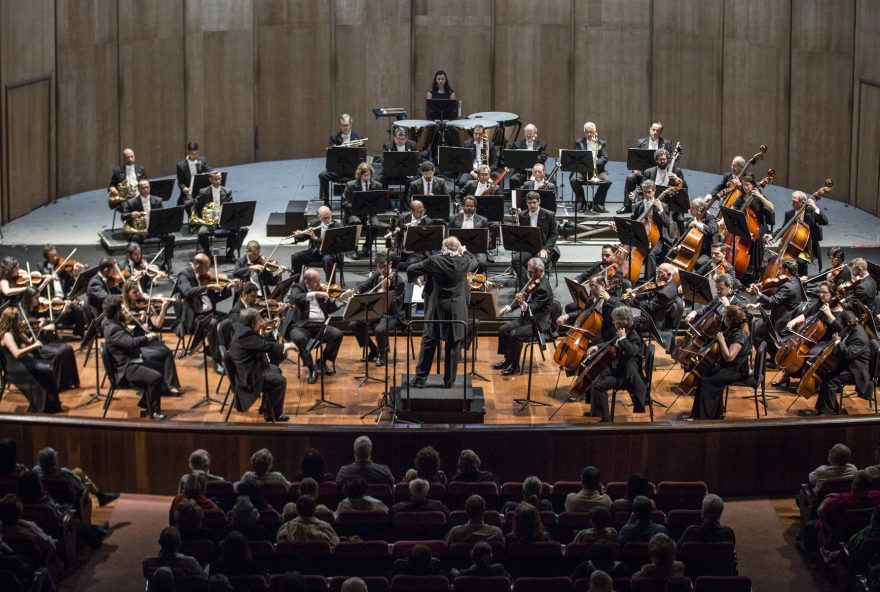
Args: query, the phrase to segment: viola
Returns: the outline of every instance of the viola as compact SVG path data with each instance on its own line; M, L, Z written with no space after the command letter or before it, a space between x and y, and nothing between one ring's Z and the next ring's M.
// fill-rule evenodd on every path
M485 274L480 274L471 272L467 272L467 279L472 289L485 292L498 288L502 288L503 284L492 282L487 279Z
M751 284L749 291L753 293L756 290L763 294L768 295L768 296L773 294L786 282L792 277L786 273L781 273L777 276L765 279L757 284Z

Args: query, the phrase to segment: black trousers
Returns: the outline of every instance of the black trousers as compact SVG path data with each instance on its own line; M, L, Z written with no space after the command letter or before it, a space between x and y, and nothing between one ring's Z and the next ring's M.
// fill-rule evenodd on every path
M432 364L443 336L439 328L423 335L418 363L416 369L416 375L420 377L427 377L430 373ZM457 367L459 363L462 341L454 339L450 329L445 339L444 358L444 384L448 386L454 383L457 375Z
M397 325L397 318L393 316L383 316L379 319L371 319L368 323L364 321L352 321L349 326L355 337L360 348L368 347L369 352L378 352L384 354L388 349L389 334L392 333ZM375 345L369 335L371 330L377 339Z
M291 327L288 331L288 339L296 344L303 362L311 371L315 366L310 352L306 351L309 340L315 337L318 333L323 325L323 323L318 323L310 322L300 327ZM342 331L332 326L327 326L324 333L323 340L324 346L323 361L335 362L343 337Z
M633 200L629 198L630 193L636 190L636 188L642 179L641 175L637 176L633 173L629 173L626 178L624 188L624 198L623 203L625 208L631 211L633 206Z
M649 252L648 256L644 261L643 267L644 273L644 278L648 281L652 281L656 275L657 266L665 260L665 255L668 247L663 240L658 240L657 244Z
M523 344L531 339L533 332L533 327L531 322L527 319L520 317L507 322L500 327L498 341L498 354L503 355L507 361L518 367L520 363L520 356Z
M140 364L134 363L130 363L127 367L124 374L125 378L132 387L139 391L141 395L141 399L138 405L145 408L151 413L155 413L161 411L161 399L160 397L163 386L163 375L157 371Z
M691 416L696 419L721 419L723 411L723 398L725 386L744 378L745 374L738 369L727 367L716 367L699 379L695 393Z
M239 251L248 231L246 228L240 229L224 229L213 226L206 226L204 225L199 227L197 238L201 251L210 257L212 255L210 245L210 237L226 237L226 255L234 254Z
M340 261L340 255L323 255L315 249L308 248L297 252L291 255L291 269L296 273L300 273L303 267L321 263L325 273L325 277L329 282L330 273L332 272L334 264Z
M604 373L594 381L590 389L591 397L591 415L599 417L606 420L610 419L608 393L608 389L626 389L631 394L635 412L643 412L646 398L647 388L640 371L638 360L630 359L622 370L618 367L616 375L611 369L606 369Z
M287 385L287 381L277 366L272 365L264 372L263 379L263 392L264 396L261 404L260 411L265 417L269 417L271 408L271 415L276 418L283 414L283 409Z
M324 170L319 175L319 194L325 205L329 206L330 201L329 198L329 182L342 183L346 183L352 180L352 177L347 177Z
M224 320L228 316L224 313L216 312L209 312L196 317L196 327L199 333L195 335L194 344L198 344L202 339L206 339L207 343L208 352L216 364L223 363L219 351L219 343L216 328L220 321Z
M134 242L142 246L146 240L156 240L162 243L164 248L163 255L163 262L167 271L171 271L171 265L174 253L175 245L175 238L173 234L169 234L161 237L150 237L148 238L143 235L137 234L133 234L128 237L130 243Z
M587 182L584 175L577 173L573 173L570 177L570 182L575 198L576 204L582 205L587 203L585 195L584 186L592 184ZM594 205L604 207L607 194L612 184L607 173L603 172L598 174L599 181L597 187L593 200Z
M854 384L855 382L853 375L849 370L840 368L836 370L829 376L827 380L821 383L815 407L820 413L827 414L839 413L840 409L836 395L837 389L849 384Z
M364 252L368 254L372 251L374 241L379 235L381 229L379 220L376 215L371 216L369 221L370 225L368 226L363 222L361 217L351 214L347 208L343 215L343 219L346 220L346 226L362 225L361 235L364 239Z

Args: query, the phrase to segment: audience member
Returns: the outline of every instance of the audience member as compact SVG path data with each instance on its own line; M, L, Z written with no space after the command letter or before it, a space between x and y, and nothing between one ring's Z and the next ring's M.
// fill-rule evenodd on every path
M482 541L503 540L503 533L499 527L486 524L483 519L486 509L485 500L480 496L475 494L468 497L465 503L465 511L468 517L468 523L461 525L455 526L449 530L444 538L447 545L458 542L468 543Z
M190 472L183 475L180 480L178 492L182 492L187 481L192 471L202 471L207 482L217 481L221 482L226 480L222 477L211 473L210 470L211 457L207 450L201 449L197 449L190 454L189 459L189 464Z
M256 509L260 512L265 510L269 510L277 513L277 510L268 502L263 493L263 484L259 481L251 480L238 483L237 492L238 496L245 496L249 498Z
M0 540L6 535L17 535L31 540L40 550L44 558L51 556L55 550L56 541L42 530L36 523L22 518L23 506L18 496L14 494L7 494L0 501L0 523L2 523L2 530L0 530ZM43 568L46 564L38 566Z
M463 449L459 455L456 474L449 480L452 482L474 482L493 481L498 482L494 474L488 471L481 470L481 459L472 449Z
M447 570L439 566L437 561L432 555L430 548L423 544L416 544L411 549L409 555L406 559L399 560L395 566L386 576L390 583L396 575L426 576L427 575L441 575L451 580L453 575Z
M427 498L430 490L430 483L420 477L409 482L410 500L397 503L390 510L392 514L399 512L441 511L448 516L449 510L441 501Z
M233 507L229 513L226 534L237 531L249 541L253 541L266 540L270 541L275 538L274 533L265 528L260 522L260 513L254 506L249 497L245 496L238 496Z
M593 543L600 540L604 540L611 543L616 543L618 538L618 532L614 527L613 519L608 509L602 506L595 506L590 511L590 526L578 532L574 538L574 542L583 543Z
M297 497L306 495L311 496L317 501L319 498L320 487L318 482L311 477L305 477L299 482L298 486ZM333 513L325 504L316 504L316 514L327 513ZM287 516L289 507L295 514L295 502L290 502L285 505L283 514Z
M210 540L216 543L220 541L216 531L202 527L204 512L195 500L189 499L184 499L178 503L174 511L174 522L179 530L180 536L182 541L202 540Z
M151 578L149 579L147 587L147 592L176 592L174 581L174 573L170 568L163 566L156 569Z
M470 556L473 563L469 568L461 571L458 575L463 576L490 577L501 576L511 577L502 564L494 562L492 547L487 541L480 541L475 544L471 550Z
M254 453L251 458L251 470L244 473L240 480L241 482L256 481L262 484L280 484L287 488L291 487L289 481L279 472L275 471L271 471L274 461L273 456L268 449L264 448Z
M441 460L438 451L431 446L426 446L419 450L416 455L414 461L415 468L408 470L404 479L406 481L410 481L416 478L420 478L432 483L441 483L446 485L448 481L444 472L440 470Z
M540 511L553 511L552 503L548 500L540 497L542 489L542 482L537 476L529 476L523 481L522 488L522 502L528 503L534 506ZM520 502L514 501L509 501L504 504L501 514L505 514L514 511Z
M354 462L340 468L336 477L336 481L339 485L343 485L352 477L360 477L367 483L384 483L394 486L395 480L388 466L372 462L372 442L368 436L360 436L355 441L353 446L354 456Z
M811 487L818 488L826 479L851 478L855 476L857 468L854 464L850 463L851 453L849 447L841 443L836 443L829 451L826 464L821 465L812 471L809 475L809 483Z
M650 499L640 495L633 500L633 506L631 518L620 530L618 537L618 543L623 546L630 542L649 542L654 534L661 533L668 534L667 529L662 525L657 523L652 520L652 504ZM704 500L704 516L705 514L705 498Z
M326 472L324 463L321 452L314 448L310 448L301 461L300 470L295 476L295 481L301 481L307 478L310 478L317 482L334 481L335 479L332 473Z
M305 578L297 571L288 571L281 578L277 588L277 592L306 592L308 588Z
M593 572L598 571L602 571L612 576L612 578L628 578L631 572L624 562L617 561L617 544L604 540L599 540L591 549L589 558L578 565L571 576L572 581L576 581L582 579L590 578Z
M864 471L857 471L853 479L850 492L840 493L830 493L826 495L818 509L818 519L810 521L804 526L801 536L801 543L805 551L814 552L825 546L824 541L820 541L819 536L824 527L830 528L849 510L874 507L880 504L880 490L871 490L868 474Z
M174 513L177 506L180 502L186 499L190 499L196 502L203 511L221 511L217 504L205 495L206 483L204 471L196 471L192 472L186 482L183 490L174 497L169 512L169 520L173 525L174 521Z
M381 501L366 494L368 487L368 482L361 477L356 475L351 477L344 483L343 488L346 497L338 503L336 514L337 518L342 512L388 511L388 507Z
M551 541L552 539L545 529L538 510L532 505L523 502L519 504L514 512L512 530L505 537L505 545L507 548L527 545L538 542Z
M623 498L617 500L613 500L615 508L622 510L631 510L633 500L640 495L650 498L653 496L654 492L649 480L642 473L634 473L629 478L627 482L625 493ZM656 505L652 498L652 509L656 509ZM622 503L629 500L629 504Z
M19 493L23 508L34 506L47 508L52 511L59 525L64 521L65 513L74 509L58 503L45 491L41 478L34 469L26 472L19 478ZM76 518L75 525L77 536L94 549L101 548L103 539L107 536L109 524L105 523L99 527L84 523ZM68 556L67 561L75 559Z
M19 583L28 583L27 592L55 592L55 587L52 581L49 570L45 567L39 567L32 561L14 551L11 547L0 540L0 571L4 571L14 576Z
M576 493L571 493L566 496L565 503L565 511L587 513L594 507L598 505L609 509L612 503L610 498L607 494L601 493L601 476L599 470L593 466L587 466L582 470L581 481L582 489Z
M678 539L677 548L679 552L683 545L688 542L736 542L733 530L729 527L720 525L720 520L724 507L722 498L714 494L709 494L704 497L702 504L702 525L689 525Z
M70 469L60 466L57 451L50 447L40 450L38 457L38 465L33 468L43 477L61 477L69 483L79 498L87 492L95 495L101 507L105 506L119 497L119 493L102 492L80 468Z
M641 569L632 576L632 581L640 580L667 581L674 577L685 576L685 566L682 562L675 560L676 547L674 542L667 534L658 533L651 538L648 546L651 563L643 565Z
M331 547L335 547L340 541L331 524L315 517L316 506L315 499L311 496L305 495L298 498L296 504L297 517L282 524L277 533L277 543L285 540L294 541L327 541Z
M0 440L0 478L7 477L18 477L26 471L27 467L17 462L17 445L15 440L4 438Z
M845 551L851 562L855 563L859 562L859 554L865 541L871 538L876 538L880 537L880 504L874 508L871 516L871 520L869 525L852 535L844 545L840 549L836 550L820 549L824 562L828 565L835 563L843 552Z
M590 575L588 592L613 592L613 581L610 575L603 571L599 570L596 570Z
M142 563L143 578L150 579L156 570L162 567L168 567L173 573L175 578L186 577L198 577L205 578L206 574L196 559L178 552L180 541L180 535L178 529L172 525L163 529L159 537L160 550L157 556L145 558Z
M341 587L341 592L368 592L367 586L364 580L360 578L356 577L350 577L344 581Z
M234 588L225 575L220 574L216 574L208 577L208 592L234 592Z
M227 534L220 546L219 557L209 565L208 571L210 575L220 574L228 576L249 575L264 575L263 571L259 564L253 560L245 535L237 530L233 530Z

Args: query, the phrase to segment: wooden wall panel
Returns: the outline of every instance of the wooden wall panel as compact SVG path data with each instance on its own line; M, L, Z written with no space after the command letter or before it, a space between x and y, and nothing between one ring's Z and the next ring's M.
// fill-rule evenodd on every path
M271 160L312 157L319 153L336 124L331 108L330 45L330 3L307 0L262 0L256 4L258 76L257 80L258 108L258 160Z
M758 3L747 0L727 0L724 9L723 85L721 140L721 160L717 165L717 170L726 171L732 156L743 155L749 159L763 143L769 147L767 159L753 171L759 177L763 177L768 167L777 169L776 184L786 185L788 180L788 119L790 72L790 36L791 0L770 0Z
M413 0L413 44L414 66L413 89L414 103L411 118L424 118L424 97L431 85L434 73L441 69L446 71L457 98L463 102L462 109L463 117L471 113L494 110L493 45L493 2L475 2L467 0L450 0L446 2L438 2L431 0Z
M255 145L254 138L255 129L254 12L254 0L187 0L185 7L186 31L185 46L186 68L186 141L195 140L201 145L210 163L216 166L253 162Z
M681 142L686 152L682 162L683 167L701 170L720 170L721 154L718 130L721 124L721 74L723 0L654 0L654 11L652 85L652 119L663 121L666 135Z
M105 185L120 157L118 118L118 73L117 0L57 0L57 20L58 150L58 178L59 194L64 195L84 191Z
M858 91L859 119L856 123L856 144L853 158L856 168L853 203L864 210L875 213L880 211L880 86L872 84L862 83Z
M650 73L651 58L651 0L591 0L591 2L574 2L573 57L574 87L573 114L566 146L570 148L574 139L583 136L583 124L587 121L595 121L601 138L606 140L610 159L625 160L627 149L635 144L638 138L646 135L652 121ZM618 194L618 188L612 188L612 200L622 200L622 193ZM679 130L669 129L676 138L680 134Z
M133 0L118 0L119 23L119 149L130 147L135 150L137 163L144 165L151 177L174 174L176 162L185 156L183 5L179 0L152 0L148 2ZM121 164L121 154L116 154L116 162ZM210 148L206 147L206 155L211 158ZM109 180L109 170L104 173Z
M51 118L52 90L51 78L47 77L32 82L6 88L6 144L8 148L8 163L9 170L5 209L9 221L49 202L51 191L52 139L52 122Z
M370 111L379 107L405 107L413 118L420 118L424 115L412 112L412 57L411 36L412 6L410 0L334 0L334 24L333 101L336 111L328 131L337 129L336 116L344 112L351 114L355 120L354 130L370 140L367 144L371 152L379 153L382 143L389 141L389 120L384 118L377 120Z
M529 0L496 0L495 58L495 85L496 92L494 110L518 113L523 124L533 123L539 128L539 137L548 143L548 151L553 154L560 148L568 148L571 142L571 90L572 80L569 73L572 51L571 0L555 0L542 2L538 10Z
M856 0L854 64L853 71L854 76L853 131L853 151L851 161L851 187L855 188L855 201L860 207L869 201L861 195L860 162L864 157L863 150L869 146L864 143L864 137L860 135L859 128L865 116L871 117L873 115L863 113L862 92L861 87L864 82L880 84L880 61L876 60L880 52L880 31L876 25L880 20L880 3L870 0ZM880 212L880 203L872 209L864 208L876 215Z
M820 186L826 177L831 177L835 183L832 197L840 201L854 203L849 188L853 96L854 10L855 0L792 0L791 85L790 174L791 184L809 192Z

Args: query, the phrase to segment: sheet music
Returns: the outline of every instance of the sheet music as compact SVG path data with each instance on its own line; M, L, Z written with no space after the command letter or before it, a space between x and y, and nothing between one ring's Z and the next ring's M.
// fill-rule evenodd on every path
M417 284L413 284L412 294L411 301L414 304L420 304L424 302L423 295L424 286L419 285Z

